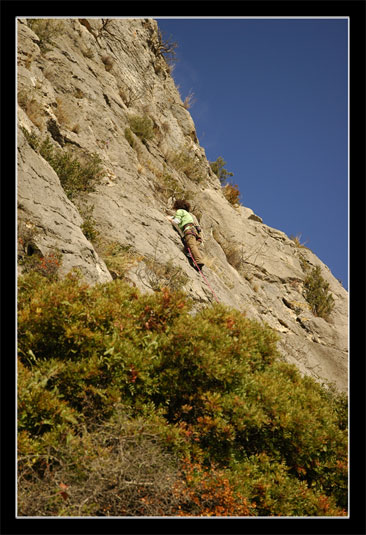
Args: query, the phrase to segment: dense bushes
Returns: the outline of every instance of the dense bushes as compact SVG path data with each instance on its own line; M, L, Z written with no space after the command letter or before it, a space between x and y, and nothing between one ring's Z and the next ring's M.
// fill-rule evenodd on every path
M18 327L19 503L20 514L63 515L255 516L288 515L306 516L343 515L347 507L347 453L346 402L344 398L300 375L295 368L281 361L276 351L276 335L267 327L246 318L243 313L218 304L193 315L192 304L182 292L171 293L167 288L152 295L143 295L120 280L92 287L83 284L77 275L69 274L64 280L46 282L40 273L32 273L20 278Z

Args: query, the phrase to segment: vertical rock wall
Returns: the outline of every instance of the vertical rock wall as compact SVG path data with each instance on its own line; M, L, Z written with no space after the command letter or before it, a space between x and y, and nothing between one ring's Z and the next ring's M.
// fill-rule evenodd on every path
M296 364L302 372L321 380L333 381L342 391L348 387L348 294L327 268L309 249L299 246L282 232L267 226L250 208L229 203L197 139L194 123L180 96L163 53L164 49L156 21L148 19L60 19L41 23L23 19L18 21L18 220L32 235L33 246L44 255L56 250L62 254L62 274L76 266L90 283L105 282L121 274L111 260L111 250L123 252L127 279L144 291L153 291L161 284L180 286L202 307L214 300L212 292L200 275L190 266L183 252L180 238L165 218L165 211L176 197L187 196L203 230L206 263L205 274L220 302L244 311L250 316L267 323L280 334L279 348L288 361ZM39 145L47 136L54 150L84 163L97 154L101 162L101 169L91 191L82 191L73 197L67 196L59 178L47 159L40 154ZM304 296L304 282L307 272L318 265L336 304L328 320L313 315ZM149 136L135 134L131 125L136 117L145 119ZM85 231L86 213L90 213L98 237L93 239Z

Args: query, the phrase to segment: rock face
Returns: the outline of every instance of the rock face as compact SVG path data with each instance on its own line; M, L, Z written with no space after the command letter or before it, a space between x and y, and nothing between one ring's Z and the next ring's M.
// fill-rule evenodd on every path
M267 323L280 334L279 349L286 360L297 365L301 372L322 381L331 381L341 390L346 390L348 383L348 293L325 266L309 249L302 247L282 232L268 226L249 208L229 202L198 141L193 121L172 79L156 21L149 19L72 19L40 21L18 19L18 222L32 231L32 246L45 255L57 251L62 255L61 275L76 266L90 284L105 282L122 275L145 292L155 291L162 285L181 287L195 300L197 307L207 305L217 297L220 302L246 312L247 316ZM58 175L36 146L48 136L53 149L80 159L97 153L101 161L101 171L93 187L72 196L66 194ZM180 238L165 216L174 198L188 197L203 231L206 281L190 266L184 254ZM327 321L314 315L304 297L304 280L309 271L318 265L334 299L334 308ZM92 237L84 230L87 219L98 233ZM136 116L140 122L140 131L136 126Z

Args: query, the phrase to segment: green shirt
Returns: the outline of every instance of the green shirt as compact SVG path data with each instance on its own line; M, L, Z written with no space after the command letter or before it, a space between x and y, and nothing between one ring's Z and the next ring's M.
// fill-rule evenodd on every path
M185 225L189 223L193 223L194 225L194 221L193 218L190 213L183 209L179 209L175 214L173 220L177 223L179 228L182 230Z

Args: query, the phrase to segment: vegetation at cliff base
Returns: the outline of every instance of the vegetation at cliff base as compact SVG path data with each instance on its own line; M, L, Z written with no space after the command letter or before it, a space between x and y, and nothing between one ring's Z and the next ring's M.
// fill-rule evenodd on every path
M284 362L276 350L277 336L269 327L247 318L244 313L216 304L194 313L192 303L182 291L172 292L165 288L150 295L144 295L120 279L90 287L72 271L63 280L49 279L36 271L20 276L18 285L18 516L342 516L347 514L347 401L345 397L307 377L303 378L295 367Z

